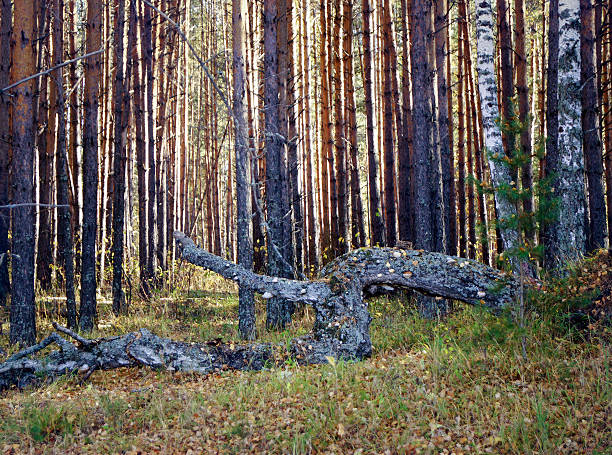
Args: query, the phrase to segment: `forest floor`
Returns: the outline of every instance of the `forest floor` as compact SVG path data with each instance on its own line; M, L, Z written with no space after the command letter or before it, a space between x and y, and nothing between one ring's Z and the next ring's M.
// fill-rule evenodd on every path
M394 453L466 454L471 453L572 453L611 454L612 414L610 328L599 323L586 323L583 332L567 327L563 308L589 305L588 311L603 311L612 285L612 260L605 254L577 266L571 278L550 284L533 298L525 330L528 359L522 359L519 328L507 317L498 318L471 307L458 306L452 315L441 321L422 321L402 296L371 299L373 357L363 362L301 367L288 360L284 366L257 372L222 371L206 376L139 369L97 371L83 384L74 376L37 389L8 391L0 395L0 453L12 454L41 453L76 454L229 453L335 453L339 454ZM146 327L158 335L192 341L204 341L216 338L237 343L237 298L234 288L215 277L201 273L205 277L182 288L200 288L145 302L132 301L129 317L112 317L109 302L101 302L98 336L118 334ZM257 311L260 340L283 343L310 330L314 314L307 307L283 333L269 333L263 328L265 306L259 301ZM39 299L39 334L50 333L56 301ZM0 346L8 351L5 324Z

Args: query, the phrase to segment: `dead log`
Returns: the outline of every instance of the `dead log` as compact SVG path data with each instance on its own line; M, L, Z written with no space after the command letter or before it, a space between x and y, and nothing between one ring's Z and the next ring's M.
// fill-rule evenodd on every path
M83 376L82 380L86 379L96 370L107 370L125 367L146 366L152 368L205 374L222 369L259 370L269 363L274 364L274 345L267 344L231 345L222 343L217 340L202 344L181 342L159 337L144 329L119 336L94 340L84 339L68 329L54 323L55 329L78 341L76 346L55 332L36 345L28 348L12 356L0 365L0 390L4 390L12 386L22 387L52 381L61 376L76 373ZM27 358L54 343L61 348L40 359Z
M371 354L371 342L369 334L370 316L363 295L364 289L377 285L412 289L424 294L462 301L474 305L481 305L497 313L514 299L518 286L512 276L472 260L419 250L384 248L364 248L352 251L334 260L321 271L319 279L314 281L301 281L269 277L257 274L197 247L193 241L180 232L175 232L174 237L179 244L181 257L189 262L217 273L228 279L262 294L263 298L279 297L312 305L316 313L314 328L311 334L292 340L292 353L300 361L306 363L323 363L329 357L349 359L361 359Z
M260 275L197 247L193 241L179 231L174 236L180 247L180 255L184 260L217 273L268 298L279 297L311 305L316 314L313 332L292 341L290 355L302 363L325 363L328 357L351 360L358 360L369 356L372 351L369 329L371 319L363 290L373 286L387 286L411 289L426 294L483 306L495 312L499 311L514 300L518 285L511 276L472 260L419 250L380 248L364 248L353 251L334 260L321 271L319 280L301 281ZM76 341L77 347L55 332L43 341L12 356L0 365L0 390L16 385L20 387L79 371L86 379L93 371L125 367L143 366L174 371L189 371L203 374L225 368L258 370L282 357L281 348L270 344L229 345L216 342L193 344L161 338L144 329L116 337L90 340L54 323L57 331ZM61 348L40 359L28 358L53 343Z

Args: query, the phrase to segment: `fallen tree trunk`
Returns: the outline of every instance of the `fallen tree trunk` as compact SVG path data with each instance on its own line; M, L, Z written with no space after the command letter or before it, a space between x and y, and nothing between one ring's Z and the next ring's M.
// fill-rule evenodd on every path
M55 332L41 342L14 355L0 365L0 391L13 386L22 387L43 382L50 382L63 375L74 373L82 375L84 380L97 370L107 370L125 367L144 366L172 371L194 372L204 374L223 369L260 370L268 363L274 363L274 345L265 344L231 345L221 343L217 340L202 344L186 343L159 337L144 329L119 336L94 340L86 339L61 326L54 324L55 329L76 340L78 345L76 346ZM26 358L54 343L61 348L40 359Z
M260 275L197 247L193 241L179 231L173 235L180 246L180 254L184 260L212 271L261 294L264 299L279 297L313 306L316 314L313 330L310 334L292 340L290 354L301 363L325 363L328 357L356 360L368 357L372 350L369 329L371 319L363 290L373 286L387 286L411 289L426 294L483 306L497 312L514 300L517 287L513 277L475 261L426 251L383 248L362 248L343 255L330 263L321 271L319 280L300 281ZM56 329L77 341L77 347L55 332L37 345L20 352L0 365L0 390L15 385L21 386L38 381L42 377L53 379L61 375L77 371L87 375L96 370L143 365L175 371L191 371L205 374L218 368L260 369L267 363L275 363L275 346L267 344L225 345L219 343L191 344L160 338L144 329L118 337L95 340L85 339L56 324ZM40 360L25 358L43 349L51 343L57 343L61 349Z

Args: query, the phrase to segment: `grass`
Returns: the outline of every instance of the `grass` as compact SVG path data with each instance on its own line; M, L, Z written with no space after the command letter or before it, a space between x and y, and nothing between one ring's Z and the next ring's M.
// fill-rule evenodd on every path
M458 306L453 314L443 321L423 321L405 300L398 297L371 300L373 357L363 362L300 367L289 360L284 367L255 372L224 371L207 376L138 369L97 372L82 386L72 377L36 390L10 391L0 397L0 452L5 453L269 453L514 453L518 454L569 453L609 454L612 439L610 349L607 339L593 336L585 340L570 331L558 329L556 316L542 311L529 313L527 322L528 362L521 358L520 333L507 317L498 318L476 308ZM237 300L234 288L213 288L205 282L197 283L202 288L147 302L132 302L131 317L112 317L108 305L102 304L99 335L118 334L144 326L163 336L194 341L216 338L238 342L236 320ZM283 343L311 328L313 311L305 311L282 333L269 333L264 328L265 306L257 303L258 331L261 340ZM40 320L40 334L49 332L50 319ZM6 348L6 338L0 338L0 344Z

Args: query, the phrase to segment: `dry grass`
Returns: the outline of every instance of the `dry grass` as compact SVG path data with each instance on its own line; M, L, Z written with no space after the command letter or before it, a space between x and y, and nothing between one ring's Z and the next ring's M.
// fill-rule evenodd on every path
M529 314L527 329L529 361L521 360L518 328L507 318L495 318L476 309L460 307L451 317L439 323L420 320L404 300L382 298L371 302L374 353L371 359L357 363L302 367L288 361L284 367L258 372L223 371L206 377L138 369L96 372L84 386L72 377L37 390L9 391L0 397L0 450L4 453L368 453L578 453L609 454L612 437L610 377L611 353L607 339L592 335L587 342L574 332L560 328L556 317L541 310ZM219 280L201 280L192 285L205 291L171 295L169 299L132 303L132 317L112 318L107 305L102 304L99 334L115 334L146 326L160 335L193 341L217 338L236 341L236 295ZM282 333L268 333L259 325L260 339L282 343L309 329L313 316L307 312ZM41 320L40 334L48 332L50 320ZM258 320L264 322L264 306L258 303Z

